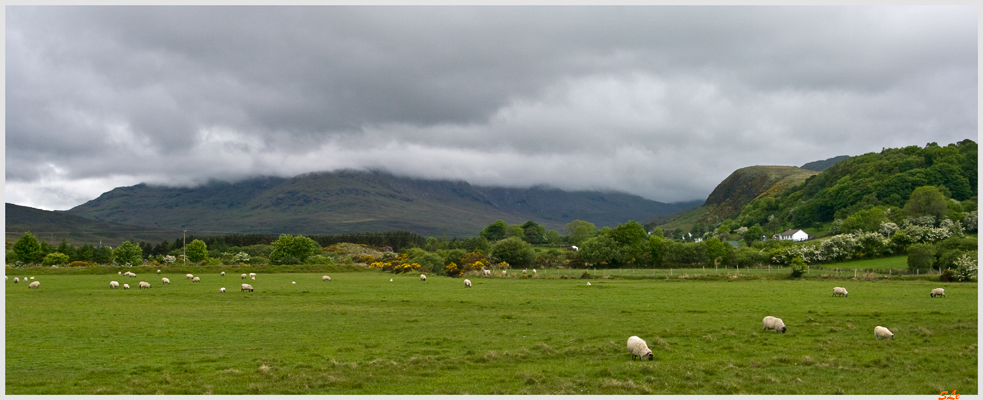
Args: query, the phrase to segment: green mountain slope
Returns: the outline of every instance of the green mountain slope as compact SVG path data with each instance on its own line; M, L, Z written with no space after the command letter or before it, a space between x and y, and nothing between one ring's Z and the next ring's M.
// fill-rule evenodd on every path
M552 229L562 229L563 225L575 219L590 221L599 226L613 226L628 220L639 220L683 210L686 205L660 203L629 194L585 191L570 192L540 187L525 189L478 187L462 181L440 181L403 178L380 172L343 171L328 173L312 173L289 178L256 178L234 183L214 182L195 188L158 187L143 184L115 189L66 212L76 216L131 225L193 230L205 233L268 233L325 234L405 230L424 235L473 236L493 221L502 219L511 224L532 220Z
M97 221L61 212L42 210L6 203L5 208L5 232L7 241L15 241L26 232L31 232L41 240L56 245L63 240L79 245L87 243L94 244L102 242L113 247L126 240L133 240L149 242L159 242L163 240L171 240L182 235L181 230L134 226L102 221Z

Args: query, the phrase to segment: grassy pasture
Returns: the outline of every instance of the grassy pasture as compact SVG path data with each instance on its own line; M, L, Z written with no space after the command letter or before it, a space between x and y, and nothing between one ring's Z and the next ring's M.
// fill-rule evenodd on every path
M129 278L112 275L35 275L42 287L34 291L6 280L6 394L739 394L883 394L936 395L943 390L978 394L978 330L977 284L889 280L882 281L613 279L586 280L473 278L474 288L465 289L461 279L432 276L422 283L416 275L395 275L378 272L330 273L334 281L321 282L321 273L261 274L252 282L256 293L241 293L239 274L203 273L200 284L170 273L171 285L162 285L156 273ZM632 361L624 343L631 334L644 338L656 355L653 361ZM789 327L786 335L761 331L761 320L766 314L782 318ZM885 325L897 335L894 341L875 341L872 331L875 325ZM849 298L831 297L833 285L848 287ZM946 287L947 298L931 299L928 294L933 287ZM130 284L134 290L108 289L110 279ZM151 290L135 289L140 279L152 283Z

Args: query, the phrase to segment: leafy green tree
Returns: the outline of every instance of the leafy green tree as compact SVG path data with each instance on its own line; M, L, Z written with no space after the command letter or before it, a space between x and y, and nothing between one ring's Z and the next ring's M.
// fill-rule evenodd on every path
M281 234L279 238L271 244L270 262L279 265L286 265L303 263L310 257L320 252L320 245L312 239L302 236L296 236L285 234Z
M747 230L743 235L743 239L748 246L751 246L754 242L761 241L763 236L765 235L764 230L758 225L754 225Z
M63 239L63 240L55 250L55 251L66 255L72 260L75 256L76 250L74 246L71 245L68 241Z
M510 237L495 243L491 248L491 257L497 261L504 261L514 267L526 267L532 265L536 258L536 255L531 245L518 237Z
M207 244L203 241L199 239L195 239L186 246L185 253L189 261L193 262L196 266L203 261L208 257L208 253Z
M26 264L32 264L42 261L43 255L41 245L37 238L30 232L26 232L12 245L12 250L16 253L18 260Z
M596 226L592 223L580 220L575 220L565 225L565 229L568 233L569 237L568 242L573 245L578 245L585 240L593 236L596 230Z
M916 243L908 246L908 257L907 264L910 269L930 269L935 264L936 246L929 243Z
M506 232L508 225L502 220L497 220L489 225L484 229L480 232L480 236L484 238L490 242L495 242L502 239L506 238Z
M95 247L90 244L85 244L78 248L71 257L71 261L94 261L94 257Z
M536 244L546 243L546 230L544 226L538 224L531 220L521 225L524 239L527 243Z
M727 255L727 251L730 246L729 244L723 242L716 237L711 237L703 242L706 247L706 254L708 263L710 266L715 265L716 262L721 261Z
M483 253L489 251L490 247L489 240L481 236L476 237L468 238L462 241L459 246L468 252L477 252L479 251Z
M793 278L798 278L802 276L809 271L809 267L804 261L801 257L794 257L789 264L791 271L790 276Z
M554 229L552 229L546 232L546 242L550 244L554 244L561 243L562 239L562 238L559 232Z
M615 260L617 264L627 264L641 261L647 254L649 242L647 233L642 225L634 221L629 221L612 229L608 235L613 239L616 244L616 249L620 254Z
M867 232L878 232L882 223L888 221L887 216L887 207L876 207L858 211L844 220L838 231L845 233L852 233L859 230Z
M612 266L620 264L622 255L619 251L619 245L609 234L602 234L582 241L577 252L577 256L589 266L594 265L606 264Z
M92 261L98 264L110 264L113 260L113 250L108 246L100 246L95 248L93 252L93 256Z
M42 265L48 266L57 265L64 265L68 264L70 259L68 255L58 252L48 253L42 260Z
M506 230L506 237L514 237L524 239L525 234L524 233L524 229L520 225L514 224L508 226Z
M142 265L142 251L138 245L128 241L124 241L122 244L112 251L112 259L114 264L119 265L124 265L128 264L132 266Z
M937 187L931 186L921 186L914 190L904 208L905 214L910 217L932 216L939 220L946 214L947 204L945 196Z

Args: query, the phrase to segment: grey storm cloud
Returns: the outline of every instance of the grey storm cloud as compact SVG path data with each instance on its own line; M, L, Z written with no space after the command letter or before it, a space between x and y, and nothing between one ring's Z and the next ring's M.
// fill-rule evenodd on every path
M191 185L213 179L233 180L258 175L289 175L346 168L373 168L413 177L465 180L477 185L516 186L548 185L564 189L620 190L663 202L702 199L733 170L750 165L798 165L843 154L857 155L890 147L954 142L977 137L977 9L971 6L705 7L662 6L558 7L462 6L207 6L7 6L6 11L6 201L46 209L68 209L117 186L145 183Z

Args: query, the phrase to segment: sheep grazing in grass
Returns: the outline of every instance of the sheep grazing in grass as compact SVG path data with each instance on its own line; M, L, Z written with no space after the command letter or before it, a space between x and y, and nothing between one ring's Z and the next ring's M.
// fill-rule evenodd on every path
M31 278L30 276L30 280L34 280L36 278L32 276Z
M243 273L242 275L241 273L241 279L247 279L247 274Z
M592 286L590 282L587 282L587 286Z
M653 355L652 351L648 348L647 343L642 339L637 336L631 336L627 341L627 347L629 351L632 355L632 361L637 357L641 359L653 360Z
M157 271L157 274L160 274L161 272L161 271L159 268Z
M147 288L147 289L151 288L151 284L148 282L141 281L140 283L139 281L139 287L140 289Z
M122 272L120 271L118 271L118 275L122 275Z
M507 270L503 270L502 273L503 276L506 276L507 274Z
M325 281L331 281L331 278L329 276L325 275L323 277L322 275L322 280Z
M127 284L123 284L123 289L130 289L130 286Z
M221 273L220 271L220 276L225 276L225 272L223 270Z
M14 284L19 283L19 278L17 277L15 277L13 281Z
M894 335L891 331L886 328L882 326L878 326L874 328L874 334L876 339L884 339L889 338L893 340L894 339Z
M524 275L527 274L527 270L525 269L523 270L522 271L522 272Z
M296 282L294 281L291 282L292 284L296 284Z
M186 274L186 278L189 279L193 279L194 277L194 275L189 273L190 274Z
M833 290L833 295L834 297L838 295L840 296L847 297L848 293L846 289L842 287L834 287Z
M465 279L464 282L464 284L466 288L470 288L472 287L472 283L469 279Z
M226 292L226 288L222 287L221 289L220 287L220 292L224 293Z
M533 274L537 274L537 270L535 269L533 269Z
M491 275L491 271L490 270L482 269L482 273L484 276L488 276Z
M192 280L192 282L200 282L200 277L193 277Z
M254 290L252 286L248 284L242 284L241 292L242 291L246 291L253 292Z
M109 285L111 289L115 289L119 287L119 283L116 281L111 281L109 284Z
M255 273L251 273L248 275L252 278L255 278L256 274Z
M252 280L256 280L256 277L254 276L251 277Z
M425 274L421 274L420 277L421 281L426 281L426 278Z
M942 288L934 288L930 293L931 298L938 297L945 297L944 289Z
M28 287L30 288L28 289L38 288L40 284L38 281L34 281L30 283Z
M170 284L170 280L168 278L164 277L162 279L162 284Z
M786 327L783 321L779 318L771 316L766 316L763 320L763 330L767 330L772 329L776 331L776 333L786 333Z

